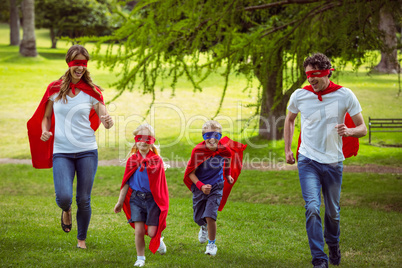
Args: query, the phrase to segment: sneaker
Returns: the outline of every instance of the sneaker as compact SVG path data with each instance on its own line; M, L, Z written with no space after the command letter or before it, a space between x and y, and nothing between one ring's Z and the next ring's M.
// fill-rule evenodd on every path
M203 225L205 226L201 226L198 236L200 244L201 243L203 243L207 242L208 238L208 234L207 225Z
M329 260L332 265L339 265L341 261L341 254L339 244L338 244L334 246L329 246Z
M134 265L136 267L143 267L145 265L145 261L143 260L137 260Z
M314 266L314 268L328 268L328 264L326 260L318 260L313 264Z
M160 240L160 245L157 251L159 254L164 255L166 252L167 251L165 243L163 241L164 237L161 237Z
M217 252L217 246L214 244L208 244L206 248L206 250L205 254L213 256L215 256Z

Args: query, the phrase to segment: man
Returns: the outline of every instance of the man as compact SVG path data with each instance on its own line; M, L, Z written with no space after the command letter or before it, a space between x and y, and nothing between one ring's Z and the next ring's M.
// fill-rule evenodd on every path
M301 142L298 151L298 165L299 177L306 210L306 227L314 268L328 267L328 259L332 265L339 265L341 258L339 246L340 226L340 208L339 204L341 188L344 154L342 150L342 137L352 137L359 138L365 136L367 131L361 112L361 107L356 97L350 89L335 84L329 80L332 73L331 62L324 54L316 53L305 60L304 65L309 85L302 89L297 89L290 98L284 131L286 162L294 165L295 160L291 147L294 130L294 124L296 116L300 111L301 117ZM323 194L325 206L325 230L323 235L320 215L321 189ZM355 127L347 127L344 123L346 112L350 115ZM329 249L329 259L324 250L324 237Z

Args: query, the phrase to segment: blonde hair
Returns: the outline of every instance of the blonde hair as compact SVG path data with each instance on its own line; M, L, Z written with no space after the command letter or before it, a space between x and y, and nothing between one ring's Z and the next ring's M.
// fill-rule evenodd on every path
M202 134L204 134L206 133L208 129L216 130L217 132L222 133L222 127L220 123L214 120L210 120L210 121L205 122L202 127Z
M70 84L72 80L72 76L70 72L70 68L69 67L65 74L61 77L62 82L61 82L59 94L56 98L55 101L62 99L64 103L67 103L67 99L66 97L70 87ZM88 61L90 58L88 51L82 46L80 45L74 45L69 48L69 49L66 55L65 59L68 64L71 61L80 54L82 54ZM90 74L90 73L87 68L81 79L85 82L99 95L102 95L94 88L96 87L103 91L103 89L93 83Z
M155 138L155 134L154 130L152 126L148 124L143 124L139 126L133 131L133 135L135 136L142 130L147 130L150 132L151 136ZM135 142L129 154L129 157L134 154L138 152L138 149L136 144ZM153 144L151 144L151 146L150 150L154 152L155 154L159 155L159 151L157 147Z

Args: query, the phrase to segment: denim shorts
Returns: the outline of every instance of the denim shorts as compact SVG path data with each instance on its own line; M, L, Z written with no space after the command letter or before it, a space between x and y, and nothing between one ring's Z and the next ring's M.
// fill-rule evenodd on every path
M151 226L158 226L159 222L159 216L161 212L160 208L157 205L151 193L145 193L133 190L130 199L131 219L127 222L131 223L138 222L145 222L146 225Z
M205 219L207 217L217 220L217 214L220 203L222 198L224 182L223 181L213 185L210 194L206 195L193 184L191 188L193 195L193 209L194 213L193 217L195 222L201 227L207 223Z

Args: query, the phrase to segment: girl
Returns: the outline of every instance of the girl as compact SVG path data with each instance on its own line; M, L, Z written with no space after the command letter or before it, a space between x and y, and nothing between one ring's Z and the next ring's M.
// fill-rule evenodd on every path
M155 137L153 127L147 124L142 124L133 133L135 137L135 142L130 153L131 155L127 161L125 172L118 201L113 212L118 213L123 208L129 223L135 230L135 241L137 253L137 260L133 266L140 267L145 266L145 242L144 237L147 233L151 239L149 248L154 254L157 250L162 255L166 253L166 247L161 236L162 231L166 228L166 220L169 204L169 197L163 162L158 153L157 149L154 145Z
M73 192L73 183L75 174L77 174L77 188L76 192L77 214L77 247L86 249L86 242L87 232L91 216L91 206L90 201L92 188L98 162L97 144L94 132L101 122L108 129L113 126L113 120L107 112L103 100L101 89L94 84L87 69L87 63L89 59L88 51L82 45L73 45L68 51L65 58L69 68L65 74L58 80L53 82L49 85L41 102L34 115L28 122L28 130L33 166L37 168L53 168L53 175L57 205L62 209L61 220L61 226L64 232L69 233L72 228L72 213L71 208Z

